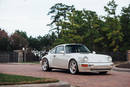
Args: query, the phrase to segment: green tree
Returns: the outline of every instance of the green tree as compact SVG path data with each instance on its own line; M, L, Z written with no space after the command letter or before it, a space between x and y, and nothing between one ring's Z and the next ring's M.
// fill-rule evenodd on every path
M97 14L95 14L97 13L93 11L83 10L84 14L83 20L85 20L84 23L85 21L84 26L82 30L84 30L81 32L86 32L82 35L84 35L84 40L86 45L89 46L90 49L92 50L96 50L97 48L96 49L96 44L98 44L103 38L101 36L99 31L100 31L99 19Z
M121 50L124 51L129 50L130 48L130 38L129 40L130 36L130 3L128 7L123 7L122 10L120 19L123 35L124 33L123 41L121 47L122 45Z
M116 17L116 9L118 5L116 4L114 0L110 1L109 1L107 5L108 6L104 6L105 11L106 11L108 16L112 16Z
M12 34L10 38L10 43L13 50L21 50L24 46L25 48L28 47L28 42L25 38L20 35L18 35L20 34L16 32Z
M33 49L41 51L39 50L49 50L52 46L53 48L54 42L57 38L57 37L53 31L51 34L47 34L43 36L39 36L35 38L34 39L31 35L28 39L29 43L29 47Z
M66 43L81 43L82 41L82 36L80 36L80 31L79 33L80 29L79 31L80 27L80 26L82 19L81 21L82 15L82 11L78 11L74 10L71 12L67 13L68 17L67 15L67 20L62 20L62 23L58 25L62 28L62 29L59 35L60 37L57 39L55 43L57 44ZM66 28L63 27L66 26Z
M35 38L31 36L28 38L29 46L29 47L33 49L34 50L41 50L40 47L40 42L38 38Z
M10 49L9 38L7 32L5 32L5 31L0 29L0 51L8 51L12 49Z
M73 6L69 6L61 3L58 3L56 4L50 8L50 13L49 11L48 15L51 15L52 22L48 25L53 26L53 29L50 30L56 30L57 34L59 35L61 29L62 28L58 25L61 24L61 21L66 20L68 19L66 19L67 17L67 13L72 11L74 8Z
M116 9L117 5L114 0L110 1L107 5L107 6L104 7L104 8L107 13L107 17L104 17L105 23L104 27L102 29L103 32L104 30L105 36L107 38L103 39L108 41L104 41L108 44L106 46L105 44L105 48L107 46L108 47L109 45L109 49L107 50L112 51L114 52L119 51L119 47L121 42L122 42L123 38L123 33L121 31L121 27L120 22L118 16L116 16Z
M122 11L122 15L120 18L117 14L116 16L116 11L117 5L114 0L108 2L107 6L104 6L104 8L107 14L107 16L105 16L99 17L96 13L96 12L83 9L84 10L77 10L72 7L70 10L66 10L66 12L62 12L65 10L67 5L61 6L64 4L57 4L53 6L52 7L50 13L53 20L50 25L54 25L56 30L54 31L58 32L58 36L53 45L55 44L56 45L63 43L82 43L86 45L91 49L89 50L104 51L110 51L114 52L121 51L122 49L120 46L126 45L126 49L129 44L129 40L127 39L123 40L123 37L127 38L128 36L129 38L129 20L128 22L129 18L129 10L125 8L124 7ZM125 42L128 41L127 43Z
M27 33L24 31L16 30L15 32L20 35L26 39L28 39Z
M88 47L92 50L96 49L95 46L96 48L95 44L101 40L101 39L102 38L98 39L99 35L100 37L99 32L99 25L98 23L99 19L97 14L95 13L97 12L90 11L83 9L85 10L73 10L72 12L68 13L68 17L67 15L68 19L67 17L68 20L64 21L61 22L64 22L60 25L61 27L66 25L66 29L63 28L60 33L60 35L61 37L56 40L57 45L58 44L65 43L82 43L88 46L90 46Z
M44 36L40 39L41 44L41 48L45 50L45 49L48 50L54 46L55 46L54 43L57 38L56 34L53 32L50 34L48 34Z

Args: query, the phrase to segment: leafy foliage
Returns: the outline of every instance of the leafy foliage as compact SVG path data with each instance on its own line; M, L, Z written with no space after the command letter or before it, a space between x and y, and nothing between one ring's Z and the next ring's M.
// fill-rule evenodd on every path
M128 7L123 7L122 10L120 20L122 30L121 30L124 36L123 37L123 43L121 43L121 47L122 46L124 47L120 49L122 50L126 50L130 49L130 38L129 40L130 36L130 3Z
M98 16L96 12L84 9L82 10L76 10L73 5L71 6L60 3L58 3L51 7L49 12L48 13L51 17L51 23L47 25L49 25L51 29L49 34L43 35L45 36L40 36L35 38L31 36L29 38L25 32L17 30L15 32L10 38L10 42L9 39L9 38L6 32L2 30L0 30L0 50L8 50L10 46L14 49L20 49L23 47L27 47L38 50L48 50L54 46L59 44L68 43L80 43L84 44L91 50L93 50L103 52L120 52L118 51L124 52L130 49L130 5L127 7L123 7L120 16L116 14L116 9L118 5L116 4L114 0L110 1L109 1L105 7L104 5L104 9L107 14L106 16Z
M116 4L114 0L108 2L107 6L104 6L104 8L107 14L107 16L103 16L101 17L96 14L96 12L83 9L84 10L77 10L73 7L70 7L74 9L69 10L64 7L68 5L59 4L55 4L50 10L49 14L53 14L52 18L53 20L53 22L49 25L52 25L58 27L59 30L60 27L60 31L58 30L56 30L58 33L58 37L55 41L54 43L55 45L63 43L82 43L88 46L91 50L102 51L111 51L115 52L120 51L125 51L119 46L123 45L120 43L123 43L124 32L129 31L127 30L125 31L122 29L124 25L123 24L123 23L127 25L128 27L128 24L124 23L123 20L125 21L123 17L121 17L123 22L121 26L120 20L120 16L117 16L116 13L116 9L118 5ZM126 8L122 8L125 9L122 11L126 11ZM65 13L62 12L63 11L63 7L64 9ZM128 13L127 11L127 16L129 17ZM127 47L129 43L128 41L127 45ZM125 13L126 12L122 13L124 15ZM60 14L61 11L62 14ZM57 20L57 21L54 20L58 19ZM127 22L129 20L128 18ZM126 37L126 34L125 35Z
M56 30L56 31L59 36L60 31L61 27L60 29L60 25L63 19L64 20L68 20L66 19L67 17L67 13L72 11L74 8L73 6L69 6L61 3L58 3L56 4L50 8L52 10L47 14L49 15L53 15L51 16L52 22L48 25L53 26L54 23L54 26L57 26L50 30Z
M116 5L114 0L111 1L107 4L109 5L104 7L106 12L107 12L108 16L103 18L106 20L104 25L108 28L106 32L103 32L107 34L106 35L107 39L105 40L109 41L108 44L110 45L107 45L111 48L108 50L112 51L111 50L115 52L118 51L119 51L119 46L123 39L123 33L121 31L121 27L120 22L118 16L117 17L115 12L116 12L117 3Z
M11 35L10 39L10 43L12 47L13 50L20 50L24 47L28 47L28 41L18 33L16 31L15 33Z
M10 45L9 42L9 38L7 33L3 30L0 29L0 51L6 51L10 50L10 46L9 48Z

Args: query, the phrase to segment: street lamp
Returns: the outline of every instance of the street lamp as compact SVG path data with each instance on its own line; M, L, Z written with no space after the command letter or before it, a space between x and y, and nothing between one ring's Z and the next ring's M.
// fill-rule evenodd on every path
M26 62L26 48L23 47L22 49L23 51L23 62Z
M25 51L25 48L23 46L22 50Z

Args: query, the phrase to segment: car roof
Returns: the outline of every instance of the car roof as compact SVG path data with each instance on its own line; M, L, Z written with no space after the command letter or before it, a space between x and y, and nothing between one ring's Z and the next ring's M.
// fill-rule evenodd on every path
M71 43L67 44L61 44L56 46L61 46L72 45L82 45L84 44L76 43Z

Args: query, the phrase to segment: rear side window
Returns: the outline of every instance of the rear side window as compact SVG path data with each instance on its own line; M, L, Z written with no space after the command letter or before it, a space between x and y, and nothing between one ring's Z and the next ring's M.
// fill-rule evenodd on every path
M56 53L58 54L62 51L64 51L64 46L60 46L56 48Z

